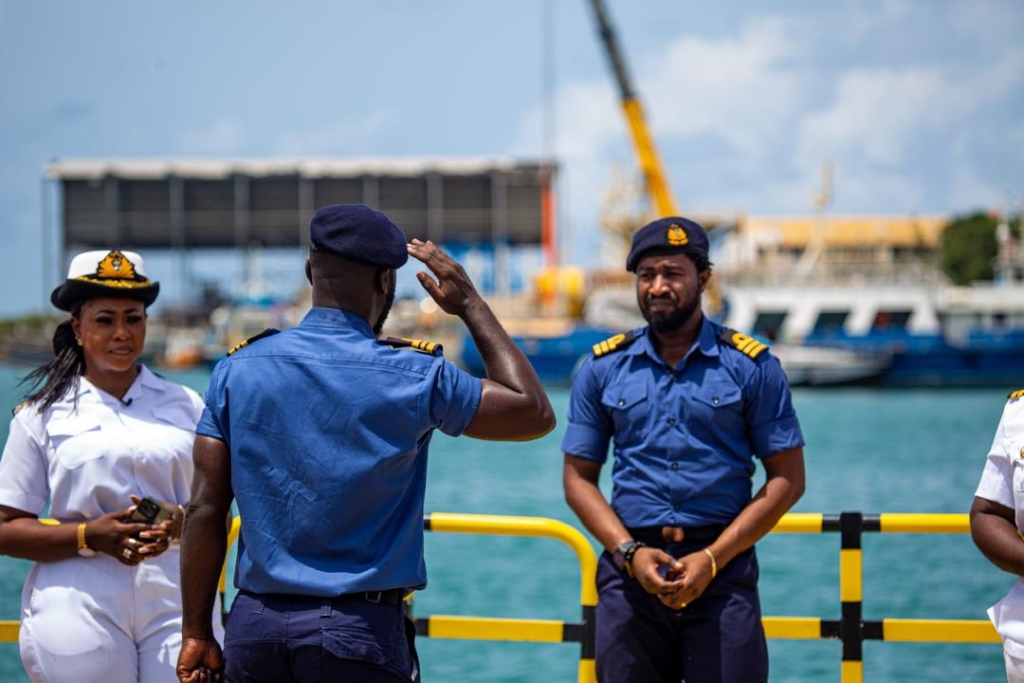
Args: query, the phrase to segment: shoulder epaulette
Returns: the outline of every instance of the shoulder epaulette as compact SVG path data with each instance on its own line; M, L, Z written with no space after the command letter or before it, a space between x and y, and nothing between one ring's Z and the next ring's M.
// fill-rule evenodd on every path
M1024 397L1024 389L1019 389L1012 392L1007 396L1010 401L1015 401Z
M720 340L728 345L733 347L752 359L756 359L770 347L755 338L728 328L723 328L719 336Z
M232 347L227 353L228 356L232 355L241 349L261 339L271 336L280 332L280 330L273 328L268 328L263 331L253 336L246 339Z
M16 413L30 402L26 400L22 402L15 406L12 410L12 415L18 414Z
M408 348L428 354L438 356L443 355L443 347L440 343L406 338L388 337L381 342L395 348Z
M625 348L637 338L637 334L633 329L613 336L596 344L592 348L594 357L600 357L609 353Z

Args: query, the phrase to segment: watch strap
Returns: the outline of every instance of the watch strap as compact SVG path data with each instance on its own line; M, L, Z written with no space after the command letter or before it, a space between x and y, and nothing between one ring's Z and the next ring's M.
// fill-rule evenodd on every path
M632 563L634 555L638 549L646 546L643 542L632 540L621 543L612 554L613 562L620 570L624 570L631 579L635 576Z

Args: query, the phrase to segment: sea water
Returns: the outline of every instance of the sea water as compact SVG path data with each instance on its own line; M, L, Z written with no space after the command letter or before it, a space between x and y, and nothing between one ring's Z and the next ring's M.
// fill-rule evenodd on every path
M835 514L845 511L935 513L967 513L1007 393L1016 386L995 390L895 390L869 389L795 390L794 401L806 437L807 492L793 511ZM579 565L573 551L556 540L438 533L427 533L426 554L430 585L414 597L415 614L502 617L578 622L581 618ZM903 618L984 620L986 609L1008 590L1014 578L990 566L964 534L866 534L863 543L863 619ZM550 436L525 444L490 443L435 434L431 446L425 511L537 516L560 520L583 530L562 498L560 445L568 399L567 389L551 388L550 395L561 423ZM758 544L764 615L839 619L839 533L770 535ZM539 644L419 638L418 643L425 681L526 683L576 680L580 646L573 643ZM865 641L863 656L865 681L1005 681L999 644L942 644ZM840 680L841 643L836 640L799 641L770 639L771 681L832 682ZM18 619L20 587L30 563L0 556L0 619ZM0 682L25 682L16 644L0 644ZM16 383L26 369L0 366L0 405L15 406L20 395ZM199 370L163 374L203 392L208 373ZM7 421L1 419L0 434L6 439ZM760 467L755 487L764 479Z

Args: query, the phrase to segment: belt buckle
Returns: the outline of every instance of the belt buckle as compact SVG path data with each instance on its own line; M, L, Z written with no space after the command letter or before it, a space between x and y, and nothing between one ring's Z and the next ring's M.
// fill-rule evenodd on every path
M382 601L383 591L368 591L363 595L366 601L374 604L378 604Z
M685 537L685 529L680 526L664 526L661 531L663 540L670 543L677 543L683 541Z

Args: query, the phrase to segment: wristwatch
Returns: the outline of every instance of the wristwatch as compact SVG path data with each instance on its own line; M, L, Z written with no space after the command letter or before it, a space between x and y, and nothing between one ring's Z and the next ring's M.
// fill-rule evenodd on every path
M640 541L630 540L622 543L615 549L612 555L613 562L617 568L626 572L628 576L632 578L635 576L632 563L635 552L640 548L646 545Z
M86 539L86 522L79 522L77 529L77 551L79 556L86 557L92 557L96 555L96 551L88 546Z

